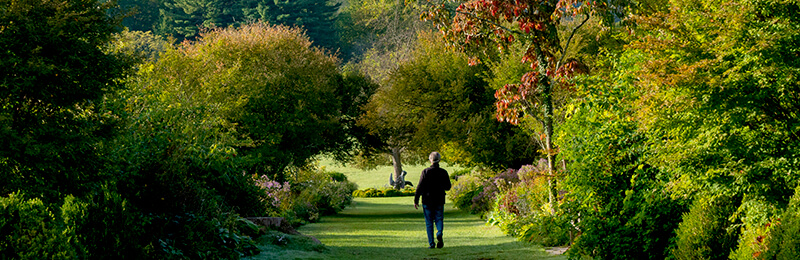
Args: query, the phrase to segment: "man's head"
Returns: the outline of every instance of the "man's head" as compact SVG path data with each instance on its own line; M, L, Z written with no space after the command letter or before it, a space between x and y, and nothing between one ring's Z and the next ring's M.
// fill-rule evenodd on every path
M441 156L438 152L434 151L429 156L429 161L433 164L439 163L441 158Z

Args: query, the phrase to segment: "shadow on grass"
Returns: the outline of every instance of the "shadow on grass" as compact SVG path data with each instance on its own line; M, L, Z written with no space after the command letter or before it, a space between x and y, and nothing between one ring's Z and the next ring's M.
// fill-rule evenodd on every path
M562 256L554 256L550 255L540 248L522 247L518 243L510 242L492 245L472 246L454 246L450 247L446 246L440 249L428 249L424 242L415 247L410 246L405 243L395 246L372 247L368 246L328 246L328 251L310 255L311 258L326 259L508 259L512 260L517 259L560 259L565 258Z
M326 246L324 251L271 250L253 259L566 259L566 256L551 256L540 246L523 243L505 235L495 227L487 226L483 220L466 212L455 209L449 204L445 206L445 247L441 249L427 249L427 238L422 210L413 208L413 201L404 196L391 198L357 198L354 204L337 215L324 217L320 222L307 225L298 229L301 233L314 236Z

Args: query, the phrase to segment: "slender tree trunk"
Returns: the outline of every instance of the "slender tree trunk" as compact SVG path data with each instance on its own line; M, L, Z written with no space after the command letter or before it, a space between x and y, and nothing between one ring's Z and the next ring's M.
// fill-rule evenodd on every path
M543 104L542 108L543 116L543 123L545 135L545 142L544 146L547 159L548 183L548 188L549 194L548 201L552 207L556 202L555 193L556 180L554 173L554 167L553 163L555 159L555 155L553 151L553 145L552 141L553 133L553 111L552 86L550 79L547 75L548 62L543 54L540 45L535 45L534 50L536 53L540 80L539 81L542 91L542 99Z
M555 154L553 150L552 138L553 134L553 108L551 90L550 85L548 81L548 86L544 95L544 116L543 116L545 132L545 150L547 157L548 182L549 198L549 202L552 207L556 201L555 194L556 179L554 173L554 166Z
M391 149L392 153L392 160L394 172L393 171L394 187L396 189L403 189L405 186L405 182L402 176L402 172L403 172L402 168L401 155L401 148L394 147Z

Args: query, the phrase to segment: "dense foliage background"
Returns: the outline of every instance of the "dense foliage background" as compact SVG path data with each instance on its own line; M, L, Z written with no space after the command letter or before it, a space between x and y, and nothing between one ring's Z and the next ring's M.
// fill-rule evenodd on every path
M390 163L399 177L404 163L423 163L431 150L442 151L447 162L465 169L451 173L455 183L449 197L456 207L475 213L516 238L546 245L569 245L570 258L627 259L800 259L800 241L797 237L800 192L800 2L793 0L508 1L504 0L401 1L365 0L318 1L122 0L116 3L103 1L0 0L0 258L26 259L125 258L239 258L257 253L257 238L265 234L244 217L281 217L291 225L300 225L342 210L354 196L384 196L411 193L404 188L359 191L344 175L315 167L319 155L364 168Z

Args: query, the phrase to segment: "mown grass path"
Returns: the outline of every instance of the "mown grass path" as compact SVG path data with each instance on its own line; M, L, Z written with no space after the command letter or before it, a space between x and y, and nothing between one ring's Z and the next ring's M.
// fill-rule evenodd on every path
M566 256L553 256L544 251L543 247L520 242L511 237L505 236L498 228L485 225L484 221L475 216L460 211L447 204L445 210L444 239L445 247L441 249L428 249L424 221L421 209L417 210L413 209L413 197L396 197L392 198L356 198L353 204L337 215L324 217L320 222L306 225L298 229L301 233L317 237L328 249L322 252L306 251L287 251L269 257L273 259L566 259Z

